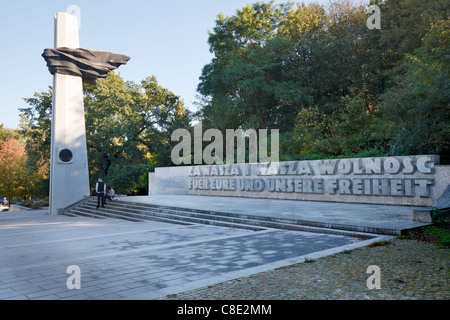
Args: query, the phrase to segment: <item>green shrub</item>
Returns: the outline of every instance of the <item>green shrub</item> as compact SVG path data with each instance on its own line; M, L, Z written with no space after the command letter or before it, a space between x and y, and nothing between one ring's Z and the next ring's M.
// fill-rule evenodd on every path
M32 207L34 203L33 200L27 199L29 200L25 200L22 202L22 206L31 208Z

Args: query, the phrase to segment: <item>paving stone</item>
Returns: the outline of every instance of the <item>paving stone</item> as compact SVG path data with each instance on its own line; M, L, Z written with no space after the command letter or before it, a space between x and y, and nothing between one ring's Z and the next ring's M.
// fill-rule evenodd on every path
M114 219L95 219L89 218L45 215L44 211L18 211L0 216L0 299L62 299L73 300L96 299L165 299L169 293L172 298L215 299L304 299L325 298L336 299L347 298L366 299L415 298L448 299L448 251L434 251L428 247L410 247L414 255L405 254L403 246L408 241L392 240L394 244L384 247L367 248L368 243L393 237L383 237L367 240L352 237L273 229L256 232L248 230L202 225L185 226L150 221L138 223ZM382 271L382 289L377 292L367 290L365 269L371 264L378 264ZM81 289L69 290L65 284L70 275L66 273L68 265L79 265L81 272ZM306 259L314 262L303 263Z

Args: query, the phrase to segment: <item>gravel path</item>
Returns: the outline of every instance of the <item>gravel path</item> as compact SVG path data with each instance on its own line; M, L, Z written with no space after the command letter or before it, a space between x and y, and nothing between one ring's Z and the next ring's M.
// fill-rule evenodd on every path
M180 294L167 296L167 300L213 300L217 299L232 300L236 299L249 300L255 299L262 300L292 300L325 299L340 300L344 299L371 300L387 299L396 300L412 299L425 300L437 299L442 300L450 300L450 284L449 273L450 249L432 244L411 240L392 239L387 244L369 247L365 247L325 257L312 261L281 268L191 291ZM381 273L381 289L367 289L367 281L371 274L366 274L367 268L372 265L379 266Z

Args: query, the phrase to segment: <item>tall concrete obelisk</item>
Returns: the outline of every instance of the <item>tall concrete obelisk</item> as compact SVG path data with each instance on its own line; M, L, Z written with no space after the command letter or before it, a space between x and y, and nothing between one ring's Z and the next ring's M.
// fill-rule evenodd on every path
M59 210L81 200L90 194L88 164L83 97L82 77L77 76L55 73L53 83L53 99L51 145L50 180L50 215L59 214ZM55 47L80 48L77 17L66 12L58 12L55 17Z
M88 196L90 192L84 109L83 96L83 80L93 83L99 78L104 78L111 71L128 62L130 56L95 50L79 48L78 21L77 17L66 12L58 12L55 17L55 49L45 49L42 55L47 63L50 73L54 75L51 142L50 183L50 215L61 214L61 210L79 201Z

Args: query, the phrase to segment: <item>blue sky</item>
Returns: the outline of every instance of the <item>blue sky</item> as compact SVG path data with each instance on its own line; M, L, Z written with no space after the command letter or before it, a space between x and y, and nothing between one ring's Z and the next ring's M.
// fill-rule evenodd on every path
M228 16L235 14L236 10L258 1L246 0L167 0L163 1L111 0L91 0L87 1L65 0L17 0L13 1L2 1L0 5L0 33L1 37L0 58L1 63L0 92L0 121L6 128L16 128L19 124L19 108L28 106L22 99L33 96L34 92L47 90L52 83L52 78L41 55L44 49L53 47L54 22L53 18L56 12L66 11L70 5L79 6L81 13L80 46L84 48L115 52L131 56L131 60L116 71L126 80L130 80L137 83L149 76L155 75L160 85L179 95L189 110L195 110L194 102L200 74L203 66L210 62L212 56L207 43L208 31L213 29L218 14L222 13ZM322 0L315 0L319 3L329 3Z

